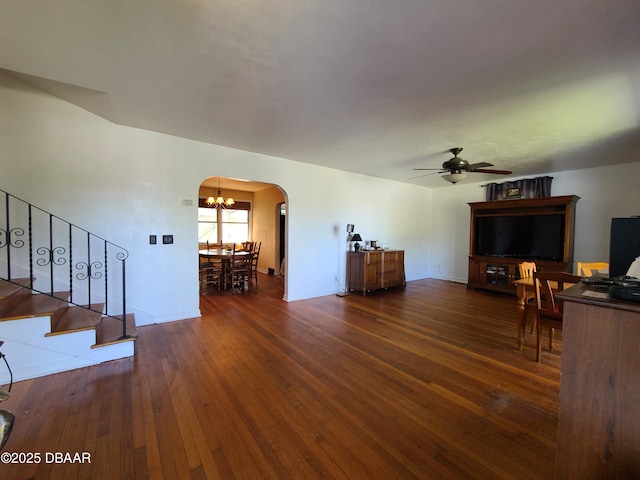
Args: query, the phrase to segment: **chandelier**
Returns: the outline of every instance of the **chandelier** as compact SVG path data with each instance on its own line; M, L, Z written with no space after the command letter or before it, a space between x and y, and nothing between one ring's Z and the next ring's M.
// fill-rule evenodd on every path
M218 184L217 197L208 197L205 202L207 207L212 208L229 208L235 204L234 198L230 197L225 200L221 195L220 182L220 178L218 178Z

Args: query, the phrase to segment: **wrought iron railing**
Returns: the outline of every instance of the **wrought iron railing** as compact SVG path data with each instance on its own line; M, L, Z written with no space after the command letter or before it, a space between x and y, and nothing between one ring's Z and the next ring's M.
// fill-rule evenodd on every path
M126 298L126 261L129 255L127 250L113 243L0 189L0 278L12 283L27 287L38 293L65 300L74 305L120 320L122 324L122 338L128 338L126 322L127 315Z

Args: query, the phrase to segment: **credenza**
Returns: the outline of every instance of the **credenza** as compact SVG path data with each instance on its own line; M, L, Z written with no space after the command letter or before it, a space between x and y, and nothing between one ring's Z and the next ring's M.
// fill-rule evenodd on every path
M348 291L355 291L360 292L364 295L371 291L393 287L404 287L406 284L404 266L404 250L372 250L370 251L347 252L347 285Z

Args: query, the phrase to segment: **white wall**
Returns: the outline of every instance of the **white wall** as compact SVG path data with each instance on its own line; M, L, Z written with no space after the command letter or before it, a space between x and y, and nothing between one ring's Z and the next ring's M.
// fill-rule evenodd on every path
M553 177L552 196L576 195L580 197L576 207L576 221L574 251L574 261L608 261L611 218L640 215L640 189L637 184L640 177L640 162L603 168L594 168L548 174ZM434 189L432 205L433 217L430 259L428 276L466 283L468 278L469 228L470 209L467 203L485 200L485 191L479 182L474 184L459 184L443 189Z
M407 251L406 267L408 280L424 277L428 271L429 210L430 192L423 188L184 139L117 125L6 76L0 74L0 160L2 167L1 188L128 249L128 304L140 325L199 316L199 297L196 258L193 247L197 241L197 195L202 180L212 175L255 180L279 185L286 192L288 203L287 273L284 298L289 301L336 293L344 279L346 223L354 223L359 233ZM149 234L174 234L174 245L148 245ZM390 212L380 198L402 198L402 207ZM182 199L192 200L193 206L182 206Z

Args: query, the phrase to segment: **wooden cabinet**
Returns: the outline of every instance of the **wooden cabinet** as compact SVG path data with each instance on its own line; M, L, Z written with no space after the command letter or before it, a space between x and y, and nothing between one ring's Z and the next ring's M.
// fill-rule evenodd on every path
M373 250L371 251L347 252L347 282L349 291L357 291L362 292L364 296L369 291L398 286L405 287L404 256L404 250Z
M560 394L559 400L557 448L555 471L555 479L570 480L629 479L638 477L640 470L640 383L637 378L640 360L640 303L626 302L609 298L601 298L585 295L587 291L598 290L579 284L558 294L557 298L564 300Z
M521 258L516 259L485 256L478 256L470 255L469 260L468 287L473 288L489 289L509 293L515 294L515 287L512 283L520 278L518 265L526 260ZM537 271L570 271L567 262L543 261L535 260Z
M575 208L579 196L561 196L530 199L506 200L471 203L469 262L468 271L468 288L480 288L515 294L513 282L519 278L518 265L524 261L534 261L538 271L572 271L575 217ZM557 241L554 246L553 258L546 258L527 256L527 241L534 238L543 239L549 232L536 230L533 226L553 227ZM529 227L522 231L516 230L511 226L510 234L512 238L506 239L500 226L510 224ZM509 255L506 246L514 243L519 243L514 251L518 255ZM495 232L495 241L487 237L487 232ZM489 225L495 230L487 229ZM522 221L531 218L530 222Z

